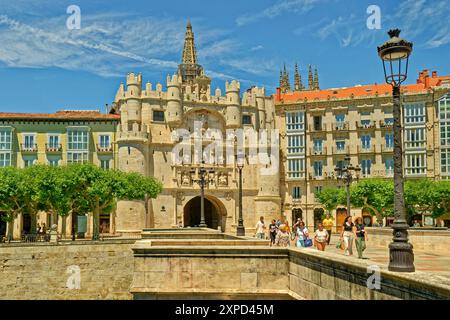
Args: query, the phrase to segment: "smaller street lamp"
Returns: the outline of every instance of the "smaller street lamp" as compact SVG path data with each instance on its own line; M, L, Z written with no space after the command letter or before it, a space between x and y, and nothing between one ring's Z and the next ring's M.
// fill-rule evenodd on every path
M354 179L359 180L359 176L361 171L361 169L358 164L356 167L350 164L351 159L349 155L346 155L345 159L346 165L343 167L336 166L335 170L337 178L339 182L341 181L345 183L346 187L347 207L347 214L351 216L350 199L350 187Z
M239 172L239 216L237 230L237 236L245 236L245 229L243 221L243 213L242 192L242 187L243 183L242 178L242 171L244 166L244 162L242 159L238 159L237 163L237 167Z
M204 228L208 227L206 223L205 217L204 206L204 190L206 186L210 183L214 181L213 179L209 179L208 174L212 173L216 172L215 171L211 169L207 169L204 167L205 161L203 160L198 172L199 179L192 179L193 182L199 184L201 191L201 217L199 227ZM194 170L190 170L191 174L195 174L197 172Z

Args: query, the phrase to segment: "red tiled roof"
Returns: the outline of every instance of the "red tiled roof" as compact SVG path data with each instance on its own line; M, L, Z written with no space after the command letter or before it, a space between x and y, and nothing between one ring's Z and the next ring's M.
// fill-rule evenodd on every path
M109 114L103 114L97 111L59 111L52 114L26 113L20 113L0 112L0 120L6 119L23 120L119 120L121 115Z
M378 95L392 95L392 89L391 85L385 84L375 84L373 85L362 85L345 88L329 89L305 91L298 91L282 93L277 90L277 94L275 94L275 98L276 102L282 101L287 102L294 102L307 100L307 101L350 98L351 96L358 97L368 97ZM450 83L450 76L444 76L438 77L436 72L432 72L432 77L429 77L428 70L424 70L420 73L416 84L407 84L402 86L402 92L414 93L425 92L433 87L442 85L444 81Z

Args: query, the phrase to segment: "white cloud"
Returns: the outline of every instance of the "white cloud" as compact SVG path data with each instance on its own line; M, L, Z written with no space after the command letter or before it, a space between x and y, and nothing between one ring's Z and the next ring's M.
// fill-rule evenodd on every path
M127 72L137 69L146 73L174 72L179 64L184 40L185 26L185 21L159 18L136 18L128 19L127 15L105 13L98 15L86 15L82 15L82 25L80 30L67 30L65 22L66 16L56 18L38 19L33 19L24 23L5 15L0 15L0 62L10 67L20 67L43 68L55 67L70 70L81 70L107 77L112 76L122 76ZM204 64L209 60L218 60L222 58L236 57L242 54L239 43L227 38L227 33L220 30L202 28L200 25L195 31L200 35L196 40L196 44L201 46L199 53L200 63ZM232 79L234 76L211 70L209 75L222 79Z
M415 42L416 47L434 48L442 46L450 43L450 25L448 21L450 14L450 8L445 0L436 1L422 0L407 0L400 2L399 6L393 8L388 12L386 7L381 10L382 18L382 30L369 30L366 26L366 20L368 17L365 12L361 12L361 15L350 14L347 16L339 16L331 20L332 21L323 19L312 25L306 26L301 26L294 30L294 34L299 35L311 34L321 40L323 40L334 37L341 47L357 46L364 42L367 45L374 45L378 42L385 40L387 36L385 30L393 27L397 27L401 29L403 34L407 39Z
M239 26L243 26L257 21L266 18L274 18L286 12L297 13L305 13L311 10L317 2L321 0L279 0L277 3L262 10L255 13L250 13L239 16L236 20L236 24Z
M255 47L250 48L250 51L258 51L264 49L264 46L260 45L256 45L258 46L253 46Z

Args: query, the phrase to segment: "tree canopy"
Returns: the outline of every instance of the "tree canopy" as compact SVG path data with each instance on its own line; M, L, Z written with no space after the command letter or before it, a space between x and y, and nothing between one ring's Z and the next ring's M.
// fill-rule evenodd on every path
M162 190L162 184L153 177L148 177L135 173L126 173L116 170L104 170L91 164L77 164L63 167L52 167L39 165L21 169L10 167L0 169L0 209L3 213L1 218L5 221L12 222L17 214L22 213L31 214L33 219L39 210L46 211L54 216L53 223L57 223L57 216L66 217L72 213L83 214L92 213L94 218L94 225L93 238L97 240L99 233L99 213L111 213L115 207L117 200L143 200L147 198L155 198ZM62 219L63 223L62 230L65 235L65 219ZM10 238L12 232L12 223L10 223L10 229L8 233ZM32 230L37 229L32 225Z
M409 218L415 214L425 212L430 212L436 218L450 212L450 181L444 180L419 179L415 180L408 180L405 184L405 205ZM379 220L383 217L394 216L394 211L393 207L394 201L394 185L392 180L380 179L366 179L354 184L350 187L351 200L351 204L356 207L366 209ZM316 197L326 210L330 211L341 205L346 205L345 200L345 194L343 189L333 188L326 188L316 195Z

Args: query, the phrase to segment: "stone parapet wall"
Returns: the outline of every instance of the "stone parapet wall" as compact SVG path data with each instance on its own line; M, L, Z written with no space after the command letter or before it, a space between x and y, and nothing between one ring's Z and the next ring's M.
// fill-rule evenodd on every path
M409 274L391 272L382 267L380 271L380 290L372 290L367 287L367 280L375 273L367 269L373 262L357 260L353 258L330 253L307 249L290 249L289 254L289 290L306 299L323 300L392 300L399 299L414 300L429 299L434 300L450 298L450 281L448 277L421 272L417 272Z
M0 299L132 299L129 290L133 274L133 254L131 248L134 241L114 240L94 244L90 242L77 242L77 244L61 244L57 245L45 244L27 244L0 245ZM67 272L69 266L78 266L80 270L80 290L67 288L67 281L71 275Z
M450 230L443 230L435 229L437 230L413 229L414 228L408 230L409 234L409 242L413 245L414 249L423 251L445 253L445 252L450 253ZM391 228L367 228L370 243L377 246L386 247L392 242L393 232Z

